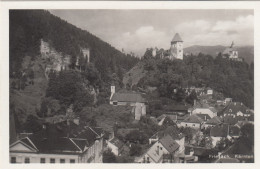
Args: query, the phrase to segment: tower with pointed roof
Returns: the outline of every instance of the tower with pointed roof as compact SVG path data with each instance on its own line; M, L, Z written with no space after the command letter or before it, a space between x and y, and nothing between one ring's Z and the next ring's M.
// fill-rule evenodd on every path
M171 42L170 54L170 58L171 60L174 59L174 58L183 60L183 41L180 36L179 33L176 33Z

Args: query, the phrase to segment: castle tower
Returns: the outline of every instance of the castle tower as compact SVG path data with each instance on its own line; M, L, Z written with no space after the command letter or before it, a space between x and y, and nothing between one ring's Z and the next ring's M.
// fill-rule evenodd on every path
M178 33L177 32L171 42L171 46L170 50L171 54L170 58L171 60L175 58L183 60L183 41Z
M91 62L90 61L90 49L88 48L84 49L82 49L83 55L84 58L87 59L87 63Z

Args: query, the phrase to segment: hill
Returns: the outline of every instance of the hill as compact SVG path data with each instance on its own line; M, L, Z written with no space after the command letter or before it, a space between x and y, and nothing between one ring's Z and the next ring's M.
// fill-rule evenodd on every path
M116 83L122 84L123 78L123 74L132 68L140 59L122 53L106 42L95 36L89 32L81 29L53 15L49 12L45 10L10 10L9 15L9 25L10 39L9 44L10 57L10 112L15 112L22 124L30 114L37 116L38 111L42 112L46 106L42 100L48 100L50 96L56 98L55 103L59 102L63 106L62 113L67 107L70 101L64 102L64 96L68 87L72 87L77 83L82 83L80 85L89 90L91 85L99 89L100 96L105 100L108 94L109 86L112 81L116 81ZM72 71L62 74L71 75L75 74L80 81L68 83L73 80L64 78L67 81L63 81L62 76L56 76L60 80L60 84L53 83L58 79L52 81L46 78L46 70L52 61L48 58L43 58L40 51L41 40L49 44L59 59L69 57L70 62L68 67ZM90 62L83 72L76 71L76 61L81 55L84 48L90 49ZM54 88L62 90L57 94L51 90ZM60 86L65 83L72 86ZM74 91L75 94L79 95L80 91ZM84 98L78 98L78 100L84 100ZM56 104L56 109L60 106ZM82 102L76 102L83 105ZM99 84L98 87L94 85Z
M125 71L130 69L137 63L139 59L122 53L104 41L85 30L83 30L53 15L49 12L44 10L10 10L10 72L17 72L21 70L21 65L24 57L27 55L33 58L39 54L40 44L40 38L49 43L50 43L53 48L64 55L69 55L71 60L70 68L74 68L76 63L76 58L82 54L81 48L90 48L90 62L93 63L100 73L103 80L109 81L109 73L115 73L120 74L120 71Z
M224 51L226 47L224 46L219 45L217 46L205 46L195 45L193 46L189 46L191 47L184 48L184 52L186 55L186 53L190 54L191 53L195 55L202 53L210 55L214 57L216 57L217 56L219 52L223 52ZM235 48L238 52L240 57L244 58L247 63L250 64L254 61L254 47L252 46L241 46L239 47L235 47Z

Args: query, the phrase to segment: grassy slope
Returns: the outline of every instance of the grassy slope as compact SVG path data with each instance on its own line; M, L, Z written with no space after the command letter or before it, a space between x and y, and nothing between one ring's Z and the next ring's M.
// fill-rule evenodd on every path
M139 80L145 76L147 72L144 70L143 65L140 61L136 66L135 66L129 71L125 74L123 79L123 83L125 86L129 83L132 83L129 85L133 86L131 85L136 85L139 81Z

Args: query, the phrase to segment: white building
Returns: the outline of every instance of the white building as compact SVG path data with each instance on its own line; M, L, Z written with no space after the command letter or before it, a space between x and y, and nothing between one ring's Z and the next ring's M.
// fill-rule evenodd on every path
M206 114L210 116L212 118L216 116L217 116L217 110L216 109L212 107L213 108L194 108L191 112L192 116L194 114Z
M204 121L204 120L199 117L195 114L190 116L189 116L182 121L181 120L180 126L183 127L189 127L197 129L201 129L202 125Z
M169 162L173 162L179 159L176 158L180 146L179 145L171 136L167 135L153 144L144 154L136 159L135 162L140 163L156 163ZM166 155L168 156L165 156Z
M10 162L13 163L101 163L103 158L103 134L101 128L94 128L86 127L80 130L80 133L76 132L74 133L64 133L62 132L69 128L64 129L63 123L58 123L54 125L45 126L41 131L19 140L11 144L9 148L10 154ZM74 126L69 126L72 128ZM76 136L77 133L79 134Z
M171 54L170 58L171 60L175 58L183 60L183 41L180 36L179 33L176 33L174 37L171 42L170 53Z

